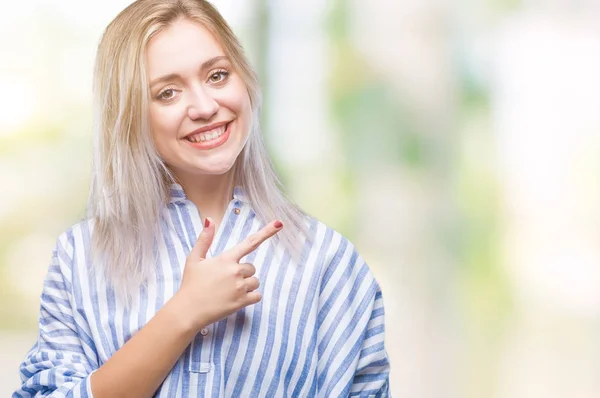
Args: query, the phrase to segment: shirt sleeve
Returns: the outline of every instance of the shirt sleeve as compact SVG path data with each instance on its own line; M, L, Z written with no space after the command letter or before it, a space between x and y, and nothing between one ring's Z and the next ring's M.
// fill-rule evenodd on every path
M89 335L82 323L78 323L73 310L72 292L70 280L64 275L71 276L72 257L63 248L68 242L59 238L44 283L41 299L38 340L29 352L20 367L21 387L13 393L13 398L30 397L91 397L90 376L97 366L97 362Z
M363 338L360 352L350 391L348 396L386 398L391 396L389 392L389 360L384 345L384 310L382 292L378 289L375 296L370 318L366 328L366 332Z
M319 353L318 378L318 397L334 397L389 398L389 378L390 364L384 344L384 310L382 293L378 284L365 262L348 241L338 248L324 276L319 299L320 304L319 315L320 320L318 341Z

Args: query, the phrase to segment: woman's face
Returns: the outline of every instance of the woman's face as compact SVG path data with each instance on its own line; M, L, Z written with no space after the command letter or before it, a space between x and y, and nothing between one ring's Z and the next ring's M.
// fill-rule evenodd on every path
M220 175L229 171L243 148L248 137L252 114L249 95L245 84L233 68L220 45L209 31L201 25L186 19L181 19L159 33L149 41L147 49L147 71L151 95L149 112L153 137L158 153L178 178L201 175Z

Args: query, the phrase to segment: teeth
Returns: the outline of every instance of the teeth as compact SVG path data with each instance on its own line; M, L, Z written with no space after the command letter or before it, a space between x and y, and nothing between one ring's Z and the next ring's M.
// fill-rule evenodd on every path
M201 142L213 140L221 136L225 132L226 126L226 125L220 127L207 132L200 133L186 137L189 141L197 143L197 142Z

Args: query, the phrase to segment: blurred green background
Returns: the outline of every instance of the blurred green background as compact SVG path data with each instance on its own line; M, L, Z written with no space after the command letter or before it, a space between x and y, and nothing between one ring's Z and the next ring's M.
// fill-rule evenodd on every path
M307 211L349 237L369 263L383 289L386 306L386 343L392 363L391 384L394 397L592 398L600 396L600 183L600 6L597 1L440 0L218 0L214 2L237 32L260 76L264 89L263 127L271 153L290 195ZM95 49L104 27L130 0L32 0L12 3L12 9L0 15L0 331L0 396L8 396L18 384L18 365L35 340L41 286L56 237L85 215L91 155L91 76Z

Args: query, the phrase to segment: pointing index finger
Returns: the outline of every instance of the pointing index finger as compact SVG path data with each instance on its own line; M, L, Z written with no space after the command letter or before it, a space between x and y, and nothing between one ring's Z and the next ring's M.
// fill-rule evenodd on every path
M241 258L257 249L263 242L277 233L283 228L283 223L279 220L269 223L260 230L246 237L244 240L233 247L227 252L227 255L239 262Z

